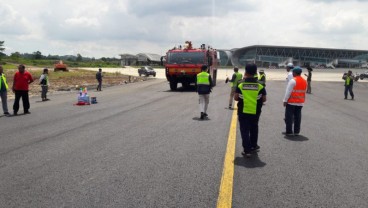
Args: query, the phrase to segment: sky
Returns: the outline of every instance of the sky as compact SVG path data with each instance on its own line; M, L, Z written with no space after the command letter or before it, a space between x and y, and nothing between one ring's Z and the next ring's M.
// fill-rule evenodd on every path
M182 44L187 40L192 41L194 47L198 47L203 43L208 44L217 49L230 49L256 45L292 46L368 50L368 0L223 0L26 0L0 0L0 41L4 41L5 49L4 53L8 55L15 52L28 53L39 51L44 55L75 55L80 54L84 57L98 58L105 57L113 57L120 58L119 54L153 53L163 55L169 49Z

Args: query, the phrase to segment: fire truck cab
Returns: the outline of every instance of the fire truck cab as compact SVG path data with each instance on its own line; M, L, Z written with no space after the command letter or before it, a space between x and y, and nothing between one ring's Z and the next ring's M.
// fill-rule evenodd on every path
M208 72L211 76L213 81L213 85L216 86L217 70L219 57L217 51L217 50L203 44L198 48L193 48L191 41L186 41L184 46L175 47L167 52L166 54L165 69L166 77L170 85L170 89L173 91L177 90L177 84L181 83L184 89L190 86L190 84L196 84L196 78L197 74L201 72L201 65L208 65Z

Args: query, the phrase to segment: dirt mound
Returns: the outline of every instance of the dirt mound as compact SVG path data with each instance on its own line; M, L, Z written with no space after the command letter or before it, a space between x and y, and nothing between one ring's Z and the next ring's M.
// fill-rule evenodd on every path
M96 72L84 70L75 69L71 69L70 72L49 72L49 94L68 91L73 91L78 89L81 87L86 87L90 90L95 90L97 87L97 81L95 76ZM103 88L111 86L122 85L147 80L143 77L138 77L127 75L123 75L119 73L105 73L104 71L102 86ZM41 96L41 88L39 84L39 80L42 70L40 69L26 69L33 75L34 82L30 84L29 95L32 96ZM5 72L10 89L12 85L13 85L13 77L16 70L8 70ZM8 99L14 98L14 93L10 90L8 92Z

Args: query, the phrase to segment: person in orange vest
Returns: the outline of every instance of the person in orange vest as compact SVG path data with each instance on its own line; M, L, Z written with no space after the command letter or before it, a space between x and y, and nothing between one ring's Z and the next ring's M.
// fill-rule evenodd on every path
M293 74L293 78L288 83L283 101L283 105L285 108L285 115L286 131L281 133L287 136L295 136L299 135L300 131L300 127L302 114L302 108L305 102L305 96L307 88L307 81L301 77L302 72L301 68L297 66L292 70Z

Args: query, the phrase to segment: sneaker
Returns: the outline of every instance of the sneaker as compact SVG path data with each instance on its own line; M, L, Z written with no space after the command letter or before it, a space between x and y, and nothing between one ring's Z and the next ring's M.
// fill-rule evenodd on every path
M204 118L204 114L205 113L201 112L200 119L203 120Z
M251 150L252 151L259 151L260 147L260 146L257 145L256 147L252 147Z
M294 136L299 136L299 133L294 133Z
M204 113L204 117L208 117L208 114L206 113Z
M31 112L29 111L25 111L24 114L31 114Z
M293 133L283 132L281 133L284 135L289 136L293 136L294 134Z
M16 111L15 113L14 111L13 116L17 116L18 115Z
M249 151L243 151L241 154L245 157L249 158L250 156L251 158L251 152Z
M4 112L4 115L8 117L10 116L10 113L8 112Z

